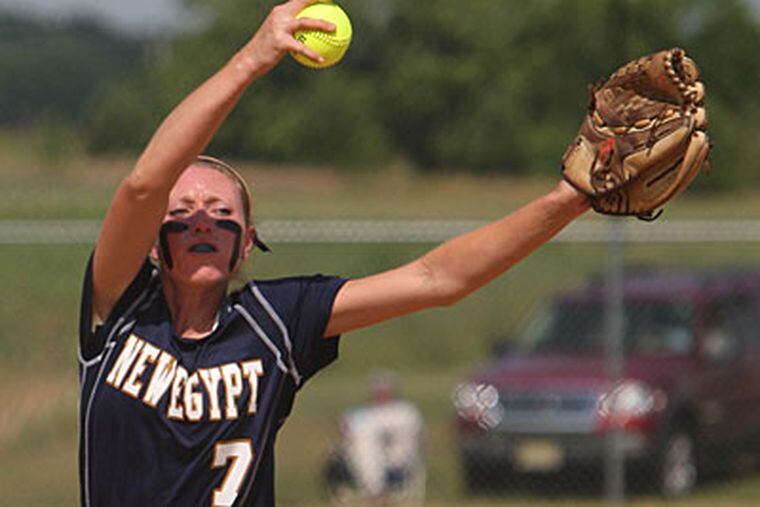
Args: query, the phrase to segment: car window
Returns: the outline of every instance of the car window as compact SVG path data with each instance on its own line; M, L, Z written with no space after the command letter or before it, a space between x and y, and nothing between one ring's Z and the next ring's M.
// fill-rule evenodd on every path
M705 345L709 353L720 357L722 351L711 350L721 347L731 349L726 352L738 351L741 346L755 348L760 347L760 330L756 324L758 311L759 311L757 298L750 294L743 293L717 298L712 301L707 312L706 319L707 327Z
M556 301L537 313L524 329L520 341L527 352L541 353L554 352L600 352L604 350L606 343L604 302L598 300L565 299ZM695 341L692 325L693 307L687 299L645 300L628 299L625 303L624 342L627 353L654 355L685 354L692 350Z
M626 304L627 312L625 336L626 350L641 354L665 355L670 354L685 354L692 350L695 341L693 333L692 320L692 307L687 301L674 301L650 302L632 302Z

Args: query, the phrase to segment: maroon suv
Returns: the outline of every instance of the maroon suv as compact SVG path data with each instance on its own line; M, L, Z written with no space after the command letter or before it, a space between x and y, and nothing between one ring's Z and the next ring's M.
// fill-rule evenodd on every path
M620 429L616 433L627 472L648 477L647 482L665 496L683 496L693 489L701 473L731 459L737 451L758 449L760 430L760 272L711 273L641 273L626 277L623 286L625 315L623 319L621 376L613 378L605 315L607 292L602 280L591 281L555 296L544 308L531 318L516 339L510 340L508 350L474 372L467 381L457 387L453 397L457 415L457 441L467 492L478 492L514 477L544 476L570 470L588 470L600 476L613 427Z

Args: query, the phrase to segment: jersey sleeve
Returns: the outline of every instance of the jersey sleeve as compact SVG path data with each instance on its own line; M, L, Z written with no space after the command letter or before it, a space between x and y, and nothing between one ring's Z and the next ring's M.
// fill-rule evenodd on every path
M336 295L346 281L345 279L318 275L304 280L299 303L299 309L293 322L294 350L295 361L305 380L337 359L340 336L325 337L324 333L330 317Z
M140 294L148 290L154 269L153 265L147 259L133 280L117 302L106 321L98 325L93 326L93 301L92 272L93 254L88 261L85 273L82 291L80 311L79 334L79 346L82 359L89 360L95 357L102 352L107 336L120 317L127 311Z
M267 299L271 301L282 318L292 344L294 362L304 381L337 359L340 336L324 338L324 333L330 318L335 297L347 279L331 276L315 275L307 277L297 277L258 284Z

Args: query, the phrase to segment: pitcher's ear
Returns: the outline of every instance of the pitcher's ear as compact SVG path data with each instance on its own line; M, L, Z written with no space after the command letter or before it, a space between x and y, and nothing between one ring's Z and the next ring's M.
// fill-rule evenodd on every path
M252 224L251 226L246 227L243 240L243 246L241 254L241 260L245 260L249 256L255 245L255 239L256 229Z

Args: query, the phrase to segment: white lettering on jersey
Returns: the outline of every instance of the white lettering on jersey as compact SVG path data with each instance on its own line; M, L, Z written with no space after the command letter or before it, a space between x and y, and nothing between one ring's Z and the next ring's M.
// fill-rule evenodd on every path
M207 392L210 406L209 409L209 419L213 421L220 421L222 418L219 401L219 383L221 379L221 372L219 367L212 367L214 368L203 369L199 369L198 372Z
M258 380L263 374L263 365L261 359L241 363L243 374L247 376L249 384L250 392L248 414L254 414L256 413L258 393Z
M122 391L137 399L144 384L139 379L143 374L148 363L153 364L160 353L159 349L149 343L144 343L137 360L134 364L130 373L127 377L122 389Z
M171 420L197 422L206 417L211 421L232 420L237 419L241 412L251 415L257 412L259 379L265 374L262 359L255 359L199 369L192 374L179 364L174 356L132 334L125 342L106 379L106 383L153 408L157 408L162 399L168 394L166 416ZM249 394L245 410L241 405L246 401L240 400L247 382ZM146 375L148 365L154 365L153 371Z
M131 334L127 340L105 381L119 390L123 381L130 368L133 364L140 350L145 343L135 335Z
M155 409L160 400L164 395L172 383L177 365L176 359L171 355L162 350L155 367L150 382L147 387L143 399L144 402Z
M199 391L195 390L195 388L199 387L200 381L198 373L194 372L187 380L184 387L184 404L185 414L188 420L192 422L197 422L201 420L204 411L203 394Z
M171 419L180 420L184 419L183 407L179 403L180 398L183 390L184 385L188 377L188 372L183 366L177 366L170 394L170 398L167 411L167 417Z
M242 376L238 363L230 363L221 367L223 381L225 386L225 415L228 420L236 419L238 416L237 399L243 391Z

